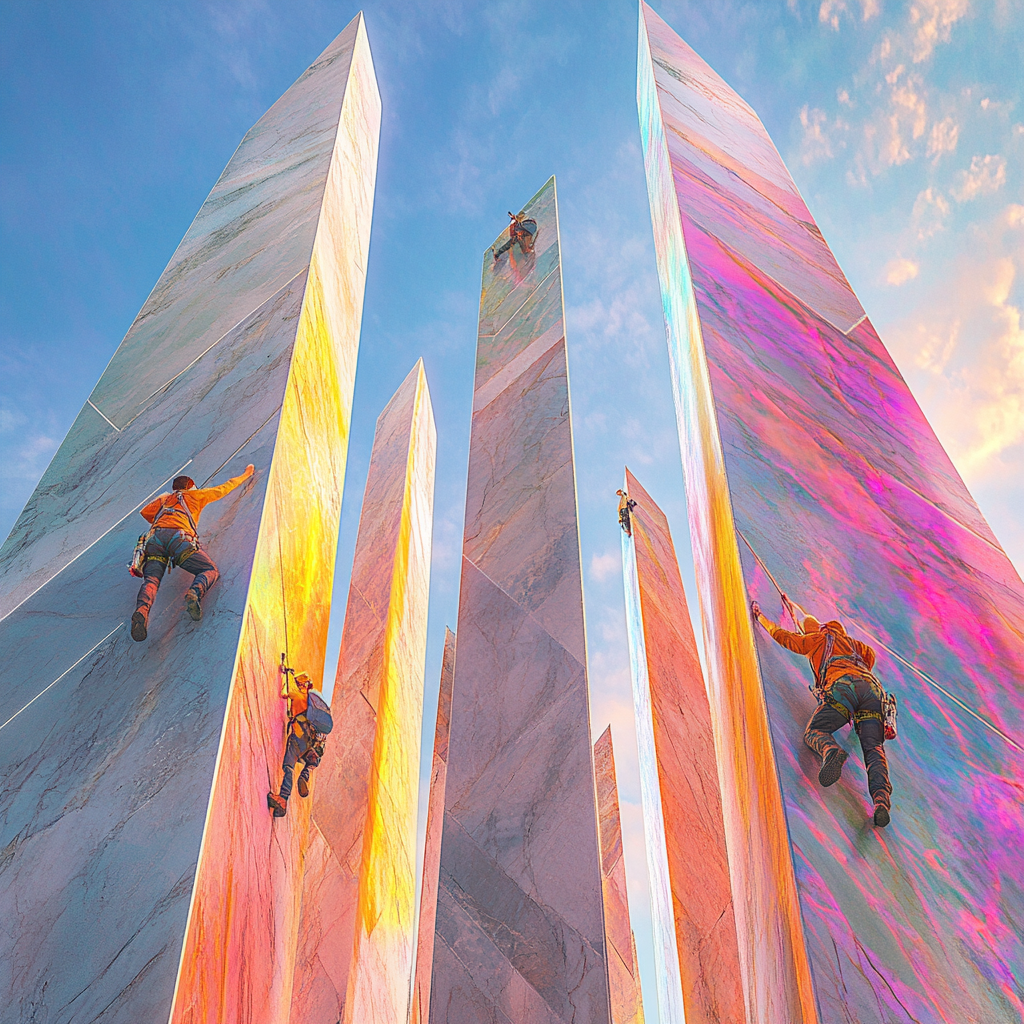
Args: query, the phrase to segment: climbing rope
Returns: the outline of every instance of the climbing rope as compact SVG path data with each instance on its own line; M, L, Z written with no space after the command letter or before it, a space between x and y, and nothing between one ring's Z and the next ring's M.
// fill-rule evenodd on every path
M1017 750L1024 752L1024 746L998 728L941 685L929 675L874 636L858 620L848 617L850 624L924 681L937 690L983 725ZM801 607L789 599L763 561L743 534L737 531L755 559L778 592L783 603L796 623L797 621L792 609ZM803 632L798 622L798 632Z

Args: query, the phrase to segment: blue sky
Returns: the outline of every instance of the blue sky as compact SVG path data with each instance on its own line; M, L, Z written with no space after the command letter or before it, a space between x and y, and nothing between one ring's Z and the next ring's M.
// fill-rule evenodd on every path
M688 578L685 508L635 107L636 6L630 1L368 2L364 9L383 102L381 152L338 571L341 586L347 579L375 417L418 357L424 356L438 427L438 465L425 736L430 737L445 623L455 625L480 257L507 219L553 172L558 178L595 737L611 720L617 749L634 920L643 967L648 1020L657 1021L614 494L627 463L668 513ZM760 114L865 307L1017 567L1024 566L1024 125L1024 7L1019 0L795 0L753 3L665 1L654 7ZM4 536L241 136L357 12L357 6L328 0L80 3L7 0L0 8L0 231L0 534Z

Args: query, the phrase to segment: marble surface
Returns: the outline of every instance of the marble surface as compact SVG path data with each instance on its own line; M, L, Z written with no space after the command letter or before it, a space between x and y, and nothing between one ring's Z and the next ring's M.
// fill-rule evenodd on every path
M410 1013L410 1024L421 1024L429 1019L430 985L432 972L438 884L444 811L444 801L456 644L455 634L446 627L445 641L439 690L423 861L415 972Z
M763 243L726 224L760 177L795 195L784 166L755 120L730 128L738 99L651 10L643 8L639 105L702 604L713 711L721 751L727 830L741 946L753 951L747 983L766 1019L798 1019L779 1000L798 994L804 1019L874 1022L1023 1020L1024 888L1023 734L1024 588L868 320L858 319L830 258L808 258L806 248L786 242L805 264L808 287L792 280L763 257ZM791 597L821 618L836 616L880 653L876 673L901 702L900 737L886 746L894 790L892 826L874 830L855 736L842 731L839 740L853 754L838 786L818 788L815 758L800 741L812 704L807 664L753 631L747 608L752 596L778 621L782 608L768 571ZM727 158L698 149L689 136L705 132L706 119L693 113L705 102L720 108ZM755 912L787 930L758 931L742 900Z
M290 615L289 642L322 664L329 607L311 594L330 594L366 251L338 254L330 228L340 196L352 191L372 197L374 162L364 162L359 187L340 181L338 156L349 106L374 133L376 90L356 101L353 77L366 76L365 32L358 18L247 135L47 471L0 553L0 650L13 674L4 689L0 748L5 780L0 793L0 1002L2 1019L41 1021L282 1020L296 903L286 877L306 840L300 827L272 830L264 799L271 774L280 769L283 722L276 663L284 646L283 605ZM123 568L145 521L133 513L183 468L202 485L239 474L249 461L256 466L255 478L203 512L199 532L222 574L197 625L182 613L188 573L173 570L163 581L144 644L129 640L128 625L138 584ZM370 207L349 207L356 238L368 239ZM375 133L362 150L375 153Z
M404 1023L408 1017L415 935L416 828L436 442L436 432L423 364L419 360L378 418L361 511L332 706L335 724L320 766L313 774L311 800L316 860L308 860L302 888L301 927L290 1016L294 1024L379 1021Z
M432 1024L608 1022L609 1010L601 870L589 719L580 561L563 316L555 183L552 177L525 207L539 225L534 254L524 256L516 247L495 263L490 250L484 258L459 611L430 998Z
M685 1020L690 1024L745 1020L746 1015L715 746L709 703L673 542L666 516L628 469L623 487L636 504L631 516L632 535L622 534L627 617L649 874L651 881L659 999L662 1020Z
M615 761L610 725L594 744L595 779L598 805L606 936L608 955L609 984L612 1024L643 1024L644 1019L639 970L630 920Z

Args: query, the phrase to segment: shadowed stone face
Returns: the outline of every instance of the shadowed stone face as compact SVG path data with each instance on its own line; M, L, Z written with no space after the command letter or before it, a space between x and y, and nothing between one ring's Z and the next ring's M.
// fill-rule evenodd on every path
M539 1024L574 1021L608 1022L609 1002L585 656L582 597L554 183L552 178L525 208L538 227L532 248L516 244L496 258L488 251L484 260L455 676L453 686L429 1019L436 1024L472 1024L497 1020Z

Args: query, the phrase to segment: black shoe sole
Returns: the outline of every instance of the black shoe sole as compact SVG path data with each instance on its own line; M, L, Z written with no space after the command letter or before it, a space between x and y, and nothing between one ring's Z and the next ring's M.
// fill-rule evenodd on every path
M267 803L268 807L273 813L273 817L284 817L286 814L286 802L284 807L277 805L274 801L274 794L268 792Z
M873 822L876 827L884 827L889 825L891 820L889 810L883 806L876 806L874 811Z
M139 611L133 614L131 622L131 636L134 641L141 642L147 640L147 623L145 618Z
M818 780L821 786L826 788L832 786L840 779L843 766L848 756L847 752L841 748L829 752L824 760L818 775Z
M304 798L308 797L309 793L309 789L307 784L300 780L297 784L297 790L300 797Z
M186 609L191 619L197 622L201 621L202 617L202 608L199 600L189 595L186 599Z

